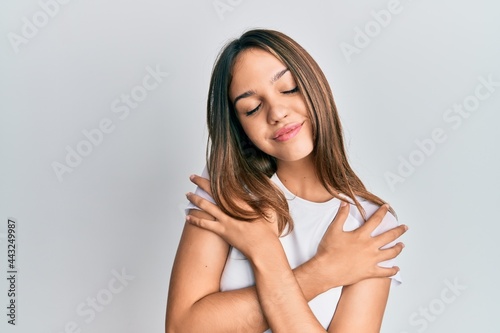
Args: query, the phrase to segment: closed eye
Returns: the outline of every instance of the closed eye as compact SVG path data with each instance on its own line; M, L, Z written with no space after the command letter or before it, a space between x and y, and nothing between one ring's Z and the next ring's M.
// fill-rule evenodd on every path
M296 86L296 87L290 90L282 92L285 94L292 94L298 92L298 86Z
M261 106L261 104L260 104L255 108L247 112L245 112L246 117L247 116L251 116L253 114L257 111L258 111ZM297 92L298 92L298 86L296 86L296 87L290 90L282 92L284 94L293 94Z
M256 108L245 113L246 116L249 116L256 112L260 107L261 105L260 103Z

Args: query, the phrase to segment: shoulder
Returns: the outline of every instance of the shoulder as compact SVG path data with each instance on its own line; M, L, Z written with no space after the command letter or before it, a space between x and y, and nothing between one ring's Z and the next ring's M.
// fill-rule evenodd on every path
M399 225L399 223L395 216L391 212L387 212L380 224L375 228L372 234L374 236L384 232L393 228ZM373 203L373 202L359 196L356 196L356 198L365 212L366 219L369 219L380 207L380 205ZM351 203L350 208L350 215L358 222L358 226L362 225L365 221L361 213L354 203Z
M391 212L387 212L379 224L375 227L371 233L372 238L396 227L400 224L396 218ZM369 219L381 206L358 196L356 198L365 211L366 218ZM355 220L354 224L358 225L350 228L352 231L366 222L357 207L353 203L350 206L350 214L352 218L347 220L346 225L349 220ZM384 267L391 267L395 266L397 258L393 258L379 263L379 266ZM391 284L398 285L402 283L401 272L397 272L392 278ZM382 249L386 249L395 245L400 240L398 238L383 246Z
M205 191L199 187L197 186L194 192L197 195L215 204L216 204L213 198ZM192 209L198 209L200 208L196 206L190 202L189 202L185 209L185 213L188 214L189 210ZM208 170L206 164L201 174L201 177L208 179L209 179L209 175Z

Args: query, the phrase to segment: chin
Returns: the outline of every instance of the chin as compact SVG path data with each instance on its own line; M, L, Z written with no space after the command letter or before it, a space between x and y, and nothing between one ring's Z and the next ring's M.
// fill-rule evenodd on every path
M305 152L298 152L284 156L277 156L276 158L284 162L294 162L301 161L307 158L312 158L312 150Z

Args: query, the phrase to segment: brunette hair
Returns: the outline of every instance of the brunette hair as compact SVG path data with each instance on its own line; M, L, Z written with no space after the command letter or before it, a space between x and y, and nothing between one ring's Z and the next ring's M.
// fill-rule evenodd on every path
M258 48L268 52L284 63L296 81L299 91L304 97L312 126L314 146L313 153L317 175L325 188L335 197L347 201L340 193L350 198L366 220L365 212L356 197L357 196L381 205L386 202L368 191L350 166L345 151L342 128L331 90L326 78L316 62L299 44L283 33L272 30L257 29L245 32L241 37L230 42L219 53L213 69L208 93L207 108L208 141L206 155L212 194L215 201L223 212L235 218L245 221L250 221L263 217L269 220L271 216L269 212L275 212L280 233L286 228L289 233L293 227L293 222L289 213L287 201L282 192L270 179L277 169L276 158L263 152L253 145L245 133L237 118L235 109L229 97L229 89L232 78L232 72L237 56L247 49ZM250 206L251 210L241 207L240 199Z

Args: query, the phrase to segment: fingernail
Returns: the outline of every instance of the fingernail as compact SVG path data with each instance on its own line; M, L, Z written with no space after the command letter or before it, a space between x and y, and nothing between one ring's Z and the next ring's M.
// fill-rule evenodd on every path
M410 228L406 225L404 225L404 227L405 231L409 229Z
M190 180L194 180L195 176L194 174L190 175L189 178Z
M343 207L344 207L348 204L344 201L341 201L341 202L340 206Z
M187 196L185 197L189 197L191 193L192 192L187 192L185 195Z
M403 243L401 243L402 248L406 247L405 246L405 244Z
M185 220L188 222L190 222L191 219L189 215L187 216L186 216Z

